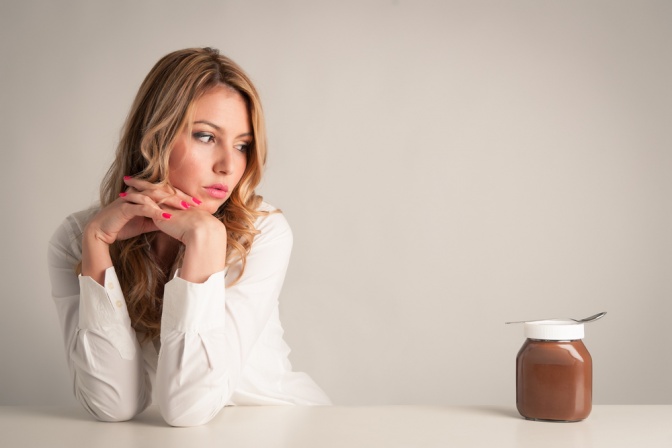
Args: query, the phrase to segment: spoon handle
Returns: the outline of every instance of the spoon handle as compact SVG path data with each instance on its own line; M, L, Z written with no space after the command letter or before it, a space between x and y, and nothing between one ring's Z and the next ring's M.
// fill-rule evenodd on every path
M558 318L554 318L550 319L539 319L533 320L519 321L505 322L505 324L511 324L530 323L543 321L550 320L558 320Z
M583 319L577 319L569 318L563 319L559 318L545 319L540 319L523 321L519 321L505 322L505 324L531 323L550 320L570 320L574 321L578 323L587 323L592 322L601 318L608 313L604 312L601 312Z

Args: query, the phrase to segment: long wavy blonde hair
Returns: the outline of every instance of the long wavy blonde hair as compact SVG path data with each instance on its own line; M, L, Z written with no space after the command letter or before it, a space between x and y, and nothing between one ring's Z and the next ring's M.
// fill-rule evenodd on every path
M100 200L103 207L114 201L125 188L123 176L128 175L155 183L168 185L169 157L175 140L186 127L195 101L213 86L224 84L237 91L247 104L253 136L252 146L248 152L245 172L229 198L214 214L226 226L228 237L226 263L242 262L239 279L245 268L246 257L257 231L254 226L255 219L266 213L257 210L263 199L254 192L261 179L266 158L266 138L263 112L258 94L249 78L238 65L212 48L191 48L170 53L158 61L142 83L123 128L115 159L101 184ZM163 288L181 262L183 246L171 268L165 271L152 253L152 243L156 234L151 233L116 242L110 247L110 254L124 294L134 330L144 333L147 338L154 339L159 336L162 307Z

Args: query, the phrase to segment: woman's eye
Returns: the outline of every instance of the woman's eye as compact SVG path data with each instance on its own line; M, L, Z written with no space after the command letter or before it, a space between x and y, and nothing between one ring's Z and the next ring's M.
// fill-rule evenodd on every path
M244 143L242 144L236 145L235 148L239 151L243 153L247 153L249 149L250 145L251 144Z
M204 143L209 143L214 141L214 135L207 133L202 132L198 132L193 134L194 138Z

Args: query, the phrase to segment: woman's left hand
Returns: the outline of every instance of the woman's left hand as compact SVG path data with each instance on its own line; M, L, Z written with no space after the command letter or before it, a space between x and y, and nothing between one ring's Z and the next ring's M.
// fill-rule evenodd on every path
M206 235L210 237L216 237L219 233L226 244L226 228L221 222L209 213L199 208L200 201L169 185L160 185L128 176L123 179L128 188L127 192L134 192L142 194L150 198L162 209L171 215L170 219L156 225L160 230L186 245L194 241L196 237L202 237Z
M167 208L172 218L155 223L159 230L183 243L185 247L184 257L180 274L181 278L194 283L203 283L214 273L222 271L226 268L227 242L227 231L223 223L203 209L192 208L188 210L178 210Z
M164 210L171 215L170 219L154 222L159 230L184 244L185 252L180 276L184 279L192 282L201 283L214 273L225 269L226 265L227 241L227 230L223 223L207 211L198 207L199 201L186 202L191 198L183 192L172 187L153 184L142 180L124 178L125 182L131 189L146 195L154 201Z

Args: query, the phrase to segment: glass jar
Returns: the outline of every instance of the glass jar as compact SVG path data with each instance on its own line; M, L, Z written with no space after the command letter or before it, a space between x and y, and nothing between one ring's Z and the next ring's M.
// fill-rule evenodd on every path
M590 414L592 407L592 359L582 340L584 336L584 324L579 324L573 321L555 320L524 323L526 340L519 352L516 361L516 402L519 413L524 417L531 420L572 422L583 420Z

